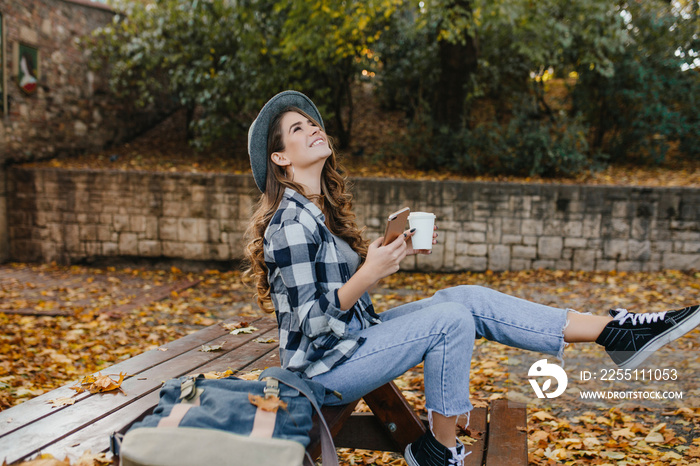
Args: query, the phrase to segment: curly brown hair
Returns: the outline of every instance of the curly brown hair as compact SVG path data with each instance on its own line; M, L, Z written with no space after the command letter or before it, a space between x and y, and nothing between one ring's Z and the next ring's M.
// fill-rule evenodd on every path
M246 241L245 256L248 266L244 273L244 277L251 277L255 283L257 303L261 309L267 312L274 312L270 296L270 285L268 279L268 270L264 260L263 241L264 234L283 197L285 188L289 187L319 205L326 218L326 225L332 233L347 242L360 256L364 262L367 252L367 242L362 236L364 229L359 229L356 223L356 217L352 210L352 195L348 192L349 186L341 168L331 138L328 138L331 154L326 161L321 174L321 195L310 196L306 194L302 185L286 178L284 168L272 163L271 153L284 151L281 123L282 117L289 112L297 112L320 127L318 123L306 113L295 107L289 107L282 110L271 122L267 143L267 166L266 189L259 199L252 220L245 233Z

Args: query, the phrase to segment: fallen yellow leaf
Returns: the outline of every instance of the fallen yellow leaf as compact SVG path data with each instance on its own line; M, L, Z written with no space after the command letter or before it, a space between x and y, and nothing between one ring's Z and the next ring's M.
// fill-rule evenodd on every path
M49 403L53 405L53 407L59 407L64 406L71 405L75 403L75 399L71 397L62 397L54 399L53 399L46 401Z

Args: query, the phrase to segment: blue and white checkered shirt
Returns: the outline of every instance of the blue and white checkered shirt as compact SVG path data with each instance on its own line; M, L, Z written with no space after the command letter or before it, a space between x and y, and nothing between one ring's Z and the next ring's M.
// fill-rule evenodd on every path
M339 253L332 234L325 224L325 216L317 206L294 190L287 188L279 207L271 219L264 236L264 256L267 267L272 300L278 321L280 355L282 367L303 373L306 377L311 377L328 371L351 356L363 342L364 338L348 332L348 325L354 316L360 317L363 328L380 323L368 293L364 294L351 309L344 311L340 310L337 291L350 277L348 263Z

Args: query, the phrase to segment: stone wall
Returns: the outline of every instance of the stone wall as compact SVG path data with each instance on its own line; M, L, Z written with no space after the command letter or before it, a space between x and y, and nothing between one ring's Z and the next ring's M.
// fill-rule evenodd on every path
M98 149L134 136L162 118L164 111L152 109L141 111L134 110L129 102L116 99L110 95L105 71L91 71L89 64L89 51L78 41L95 29L111 22L114 14L106 5L88 0L0 0L0 12L4 16L5 30L4 54L8 111L0 121L0 166L10 162L32 160ZM39 74L37 91L28 95L19 88L14 70L18 68L15 50L18 43L35 47L39 54Z
M375 238L381 234L387 214L404 206L436 213L441 238L432 255L410 258L403 264L405 269L444 271L517 270L539 268L586 270L652 271L663 269L700 269L700 188L656 188L493 183L474 183L363 179L355 180L355 208L360 225L368 225L367 238ZM240 260L244 246L242 236L259 195L250 175L229 175L23 168L17 166L9 171L9 238L11 258L18 261L56 261L64 263L120 256L216 261Z
M89 65L89 51L78 41L96 28L111 22L114 14L106 5L88 0L0 0L0 12L4 20L2 51L4 59L4 90L7 102L6 112L0 107L0 262L10 257L5 242L7 213L4 208L7 198L5 189L6 165L13 163L74 154L91 150L98 150L129 139L158 122L171 110L172 103L137 110L129 103L115 98L109 93L106 70L92 71ZM39 55L38 87L33 94L26 94L19 88L15 71L18 67L17 51L19 43L36 48Z

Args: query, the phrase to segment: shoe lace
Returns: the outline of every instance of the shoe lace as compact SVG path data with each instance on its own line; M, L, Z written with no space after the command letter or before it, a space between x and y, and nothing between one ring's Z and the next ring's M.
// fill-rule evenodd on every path
M465 447L458 439L455 451L451 449L452 453L452 458L449 459L448 462L449 465L460 466L464 466L464 460L472 451L467 452Z
M663 320L665 317L667 311L658 312L650 313L631 313L624 309L618 309L619 313L613 319L617 321L621 324L620 325L624 324L626 320L630 320L632 325L634 326L658 321L659 319Z

